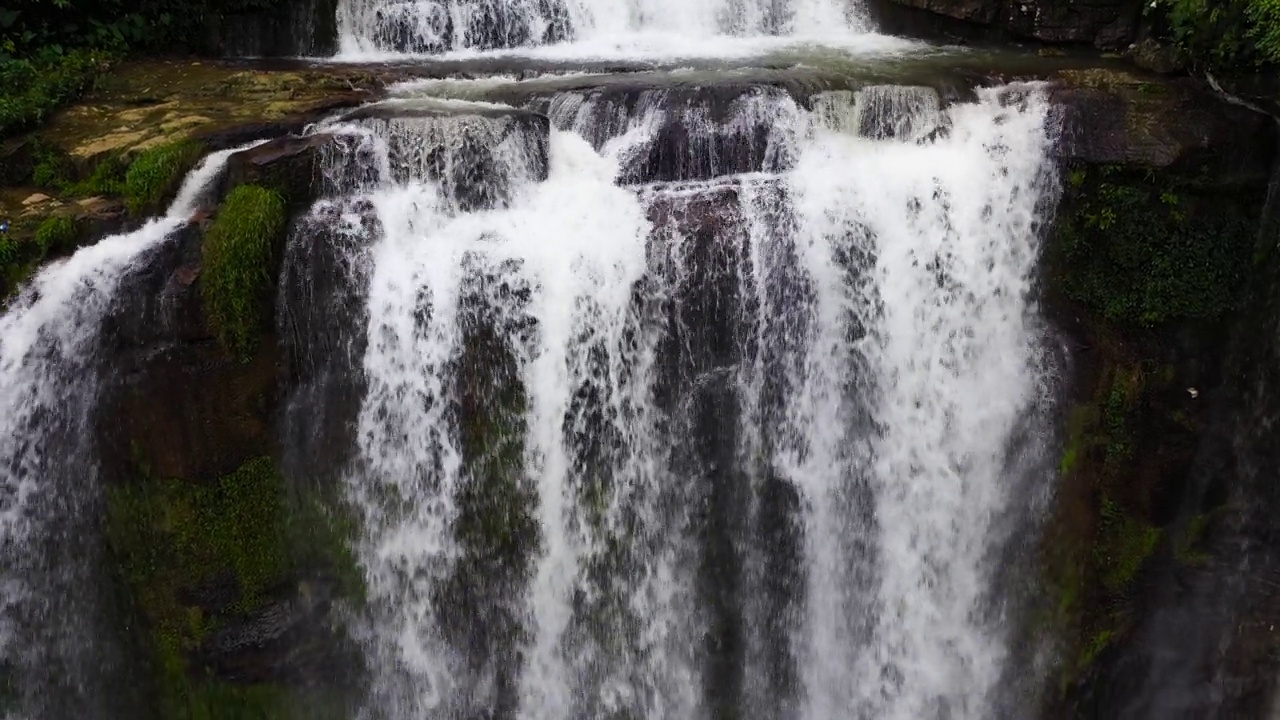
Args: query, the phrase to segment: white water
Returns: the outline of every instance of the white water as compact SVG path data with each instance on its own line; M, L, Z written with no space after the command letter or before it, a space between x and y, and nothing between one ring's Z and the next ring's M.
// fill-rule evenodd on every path
M737 693L734 703L811 720L991 718L1006 654L1004 601L992 583L995 556L1006 542L999 521L1040 479L1008 472L1006 455L1016 425L1040 396L1043 374L1029 293L1037 252L1038 210L1053 197L1047 103L1035 87L980 91L978 102L942 108L927 88L878 88L820 96L811 114L783 95L746 95L719 124L694 109L670 110L659 93L625 111L568 94L553 97L549 179L507 173L511 200L490 209L460 214L440 185L422 177L366 188L384 230L374 246L366 372L371 386L360 417L360 460L348 480L367 525L362 551L374 607L363 637L374 661L373 714L454 717L501 707L523 719L716 717L717 692ZM515 597L468 596L467 604L495 603L524 629L484 646L487 654L520 653L524 664L477 663L435 595L469 552L454 533L464 514L455 500L473 478L454 426L490 409L459 409L458 367L474 315L461 300L478 277L500 277L510 292L485 291L528 398L519 475L531 484L538 535L526 588ZM771 124L762 163L772 171L636 190L617 186L625 167L677 116L699 135ZM706 503L722 503L707 484L727 477L748 497L731 543L744 562L732 603L742 615L741 688L716 688L705 641L715 619L700 578ZM798 582L780 609L766 592L778 548L763 539L772 502L763 488L779 481L798 495ZM713 425L697 425L698 398L726 377L737 412L719 400ZM702 450L700 434L736 424L734 448ZM529 167L517 143L493 152L502 168ZM371 136L388 168L396 133L383 128ZM779 681L769 652L785 655L795 680ZM674 406L662 393L669 382L680 388ZM724 331L732 347L705 344Z
M83 617L50 617L48 606L59 602L58 594L85 591L75 583L75 573L84 571L82 559L44 556L52 523L74 522L93 496L93 462L84 462L92 444L90 416L97 393L97 369L94 354L102 321L110 307L120 280L145 251L163 242L190 219L202 195L237 149L213 153L188 175L167 213L130 232L108 237L42 269L17 295L0 320L0 664L11 666L28 683L35 677L22 675L61 667L74 687L92 659L79 657L91 640ZM34 581L48 586L32 587Z
M495 53L566 59L608 58L719 58L752 56L784 48L823 46L861 54L879 54L904 51L920 44L873 33L861 5L845 0L697 0L609 0L340 0L338 5L339 57L348 60L387 59L398 53L435 54L463 58Z

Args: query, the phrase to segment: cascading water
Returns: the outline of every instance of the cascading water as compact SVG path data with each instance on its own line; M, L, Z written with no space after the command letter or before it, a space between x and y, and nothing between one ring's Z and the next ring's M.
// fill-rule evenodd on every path
M699 52L691 44L721 36L747 37L780 36L839 38L866 29L867 24L859 5L837 0L807 0L783 3L766 0L703 0L695 3L676 0L629 0L625 2L589 2L577 0L339 0L338 9L340 52L350 56L382 52L437 53L447 51L478 51L557 44L572 41L604 50L626 46L647 47L677 53Z
M1019 439L1039 432L1049 380L1031 288L1042 221L1056 198L1049 103L1038 85L978 89L955 101L930 87L819 80L790 68L761 81L754 71L718 78L678 71L570 77L573 87L508 78L419 83L392 89L399 98L322 122L324 197L294 224L278 302L280 335L311 384L290 398L282 454L304 458L326 441L350 445L331 453L358 527L352 540L368 591L344 613L366 660L362 718L917 720L975 720L1008 715L1009 632L1018 604L998 578L1024 507L1042 492L1043 461ZM225 152L196 172L166 218L102 242L38 276L0 322L0 382L10 430L0 441L0 610L0 714L6 681L23 687L13 720L82 715L102 655L74 650L94 609L48 604L81 578L92 563L59 561L92 545L60 529L97 503L92 492L56 493L74 473L94 474L87 420L97 395L91 359L100 321L126 268L185 221ZM509 50L556 43L569 55L592 48L672 47L733 36L741 59L770 44L760 36L861 38L861 10L843 2L632 2L340 0L338 10L345 53ZM41 683L60 672L75 689L60 695Z
M362 633L372 661L374 716L629 717L990 718L1005 654L1003 605L991 575L1011 504L1033 493L1035 472L1012 472L1011 441L1045 383L1030 292L1041 213L1053 196L1047 102L1031 86L980 91L977 101L942 107L929 89L876 87L819 95L811 112L781 92L747 92L714 114L653 93L628 108L568 94L530 102L552 118L549 147L520 112L349 125L373 182L356 190L371 215L367 392L359 418L359 458L348 475L351 498L363 514L371 611ZM668 142L674 123L693 152L662 158L653 145ZM442 166L482 168L441 174Z
M101 544L87 528L94 526L99 502L94 477L96 469L90 417L96 406L99 357L95 357L101 324L111 306L120 281L146 251L162 243L190 220L202 197L236 149L212 153L187 178L167 213L134 231L109 237L40 272L23 290L0 320L0 497L0 676L14 687L15 720L27 717L117 717L119 711L100 699L119 692L106 689L116 661L105 641L98 596L84 589L103 586L96 569Z

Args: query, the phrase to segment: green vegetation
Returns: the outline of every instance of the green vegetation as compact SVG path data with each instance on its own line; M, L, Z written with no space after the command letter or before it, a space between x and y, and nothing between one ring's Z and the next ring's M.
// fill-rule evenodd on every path
M97 77L108 70L114 57L110 54L92 50L79 50L63 53L59 47L50 52L42 52L33 58L19 59L7 58L0 52L0 139L33 127L43 121L61 105L77 98L92 86ZM0 31L3 31L3 19L10 11L0 8Z
M220 54L218 31L227 17L248 12L264 12L279 18L287 5L270 0L10 0L0 7L0 139L37 125L61 105L75 99L94 85L116 59L135 55Z
M1175 559L1184 566L1196 566L1203 565L1209 561L1209 555L1202 549L1208 533L1210 524L1210 515L1202 513L1192 517L1178 539L1174 547Z
M1160 530L1136 518L1109 497L1104 497L1101 502L1100 514L1102 522L1095 548L1097 565L1104 588L1111 593L1120 594L1125 592L1135 578L1143 563L1149 558L1161 536Z
M1147 8L1166 24L1168 34L1195 66L1213 70L1246 70L1260 66L1280 64L1280 0L1157 0Z
M74 245L77 237L77 233L74 220L66 216L55 216L47 219L40 225L36 232L35 239L42 255L46 255L51 251L56 250L65 251L71 249Z
M56 148L45 146L37 148L35 155L35 163L31 173L31 182L38 187L47 189L60 190L70 183L70 179L74 173L74 168L70 157Z
M124 176L124 187L128 206L131 213L158 209L162 203L176 192L186 174L202 155L204 146L194 140L183 140L149 149L143 152L132 162Z
M243 357L248 355L255 345L259 329L262 325L274 268L282 245L287 223L285 202L278 193L255 185L243 185L237 187L228 195L206 235L203 247L202 293L206 312L213 327L228 350Z
M107 541L151 633L164 690L165 717L192 718L278 717L285 713L283 704L275 714L263 709L283 703L282 688L262 686L228 687L206 679L194 659L205 639L225 621L250 615L275 598L292 593L291 585L309 573L322 572L337 578L343 595L358 594L358 578L341 526L319 500L291 502L285 483L269 458L257 458L210 484L196 484L180 480L153 478L143 472L133 482L108 488Z
M1059 497L1042 552L1046 598L1037 617L1054 637L1067 638L1059 687L1068 694L1110 648L1126 639L1144 594L1143 575L1156 562L1196 563L1204 523L1194 520L1183 536L1171 530L1171 508L1187 479L1207 405L1189 400L1185 387L1204 382L1204 363L1192 362L1220 349L1225 340L1225 318L1240 307L1244 278L1252 267L1255 237L1251 225L1262 199L1178 169L1085 166L1067 169L1057 231L1046 252L1047 292L1080 319L1079 339L1088 349L1081 370L1088 393L1076 399L1068 420L1060 463Z
M1064 218L1055 251L1061 255L1058 264L1071 270L1062 280L1065 292L1107 320L1127 326L1152 327L1189 320L1213 320L1235 307L1254 243L1249 223L1253 216L1233 203L1209 198L1199 199L1172 182L1161 183L1115 166L1069 177L1069 183L1078 186L1075 212Z

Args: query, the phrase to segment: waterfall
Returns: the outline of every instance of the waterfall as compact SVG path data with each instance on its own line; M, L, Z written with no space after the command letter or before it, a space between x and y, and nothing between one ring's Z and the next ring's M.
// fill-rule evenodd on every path
M369 259L366 395L358 418L358 458L346 476L349 496L365 520L360 552L369 585L369 612L359 631L373 670L372 716L567 718L986 718L994 713L1006 651L1006 603L994 578L1014 514L1046 479L1010 453L1048 382L1031 288L1044 209L1054 198L1048 104L1034 85L980 90L975 101L943 107L928 88L875 87L817 95L810 111L783 92L751 89L711 107L657 90L625 104L569 92L529 101L553 122L541 128L520 111L339 124L356 150L331 158L334 168L363 166L347 200L373 217L360 225Z
M32 717L111 717L110 704L96 701L111 692L105 683L112 669L111 648L105 647L94 588L101 587L94 561L101 552L100 539L93 533L98 507L91 414L95 408L100 357L95 356L100 328L123 277L151 250L186 224L236 148L211 154L187 176L166 214L133 231L106 238L42 269L23 289L0 319L0 536L0 680L9 680L17 691L18 708Z
M577 43L604 53L624 46L685 56L706 54L698 45L723 37L757 38L765 37L848 41L852 34L866 32L868 24L860 5L842 0L795 0L789 3L772 0L634 0L599 2L580 0L338 0L339 51L346 56L366 56L380 52L437 53L450 51L471 52Z
M403 54L466 57L553 50L569 57L734 56L744 65L784 45L799 56L762 63L773 75L663 68L636 74L598 68L552 82L493 76L402 84L390 100L336 115L316 125L322 194L294 220L278 284L278 333L304 387L286 387L279 455L337 481L354 520L350 541L366 590L336 612L362 656L360 718L468 720L971 720L1033 714L1009 688L1019 599L1003 580L1054 469L1039 453L1052 382L1033 286L1044 222L1057 196L1052 115L1045 88L1033 82L975 89L956 98L931 87L803 75L799 65L913 46L867 33L861 7L841 0L338 0L344 59ZM118 655L93 586L100 543L93 421L108 359L94 354L120 282L186 223L231 151L213 154L190 176L168 214L42 270L0 320L0 612L0 715L7 720L125 716L110 705ZM18 688L17 710L5 706L7 684Z

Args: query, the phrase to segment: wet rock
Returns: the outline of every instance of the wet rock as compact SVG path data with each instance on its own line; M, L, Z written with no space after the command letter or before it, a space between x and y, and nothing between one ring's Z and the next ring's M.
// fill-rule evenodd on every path
M235 683L277 683L329 681L340 679L352 661L345 645L332 630L329 612L333 602L334 589L323 582L303 582L287 596L268 604L245 618L226 622L209 636L200 649L200 656L218 679Z
M424 101L385 103L351 113L343 117L369 128L386 141L393 178L400 182L421 178L440 182L444 195L462 212L501 206L508 201L512 187L519 182L545 180L549 171L550 121L544 115L526 111L506 111L483 107ZM361 152L359 144L345 148L348 154ZM346 162L345 166L353 169L358 163Z
M333 141L333 135L318 134L302 137L283 137L230 156L222 183L224 189L222 194L239 185L254 184L280 192L292 210L308 207L320 192L322 180L322 154Z
M104 474L108 481L128 479L140 461L161 477L209 480L233 471L251 457L268 453L272 446L273 403L279 394L276 342L262 342L260 351L246 363L228 355L218 343L205 318L198 283L202 234L198 227L188 226L172 241L153 250L124 279L115 307L104 322L102 356L111 360L110 379L102 391L98 432Z
M1125 164L1164 168L1199 168L1202 175L1216 184L1265 183L1270 174L1271 154L1275 146L1275 124L1269 117L1225 101L1191 79L1160 79L1117 70L1094 69L1059 71L1050 95L1061 114L1061 138L1058 151L1064 159L1095 164Z
M1182 70L1184 66L1178 50L1175 46L1162 44L1151 38L1146 38L1131 47L1127 54L1139 68L1162 74L1171 74Z
M1143 5L1139 0L1083 0L1067 3L1054 0L872 0L869 6L884 32L942 38L981 41L1024 39L1053 43L1090 45L1102 49L1116 49L1126 47L1135 37Z
M48 202L53 199L46 195L39 193L34 193L22 201L22 206L29 207Z

